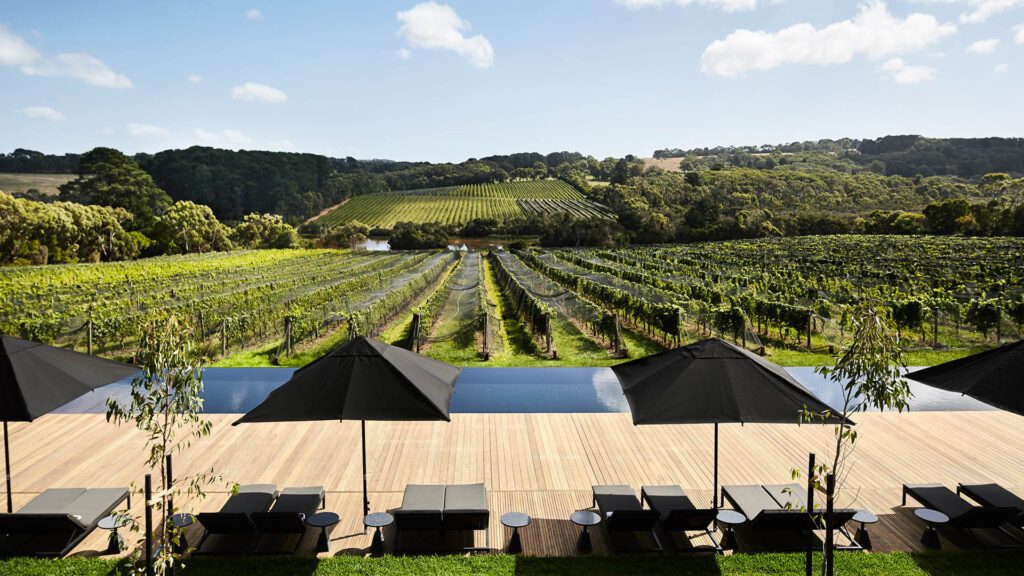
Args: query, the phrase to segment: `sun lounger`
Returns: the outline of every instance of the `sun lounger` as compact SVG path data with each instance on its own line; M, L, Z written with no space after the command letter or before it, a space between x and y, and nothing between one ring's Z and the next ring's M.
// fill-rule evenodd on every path
M61 557L69 552L94 530L101 519L109 515L123 502L130 502L129 490L125 488L106 488L96 489L74 488L46 489L14 514L0 514L0 557L15 556L48 556Z
M255 512L250 515L261 538L268 535L283 535L296 536L294 549L297 549L306 530L306 519L318 510L323 508L325 503L325 489L321 486L314 487L292 488L283 489L268 512Z
M254 513L268 512L278 495L276 487L270 484L255 484L241 486L236 494L231 496L219 511L199 513L196 518L206 531L197 548L197 553L203 552L203 545L210 536L249 536L247 551L251 551L257 542L259 535L258 528L252 517Z
M485 530L486 548L489 548L489 512L486 489L483 484L471 484L467 485L408 485L404 493L401 508L395 511L396 547L400 536L404 532L417 532L436 531L443 537L444 533ZM470 546L463 549L472 551L478 549Z
M726 486L722 488L722 494L736 509L748 518L747 526L761 536L764 543L773 549L786 550L803 550L815 539L813 531L825 528L821 521L821 507L816 505L813 512L807 510L806 499L803 494L806 488L796 484L756 485ZM845 530L844 526L857 512L850 509L834 509L833 514L834 528L851 541L852 546L836 546L838 550L857 549L861 548Z
M983 506L988 507L1017 508L1021 514L1012 523L1018 527L1024 529L1024 499L997 484L961 484L957 488L957 493L966 495Z
M710 538L713 544L712 550L721 552L722 548L713 533L713 525L718 510L712 509L700 509L695 506L681 487L674 485L669 486L642 486L641 491L641 501L646 502L648 506L659 514L662 527L667 533L678 532L685 534L689 532L702 532ZM694 548L696 552L705 548Z
M631 487L623 485L598 485L592 487L593 499L593 504L599 509L603 524L610 534L625 532L649 532L653 536L656 550L661 551L662 547L654 530L661 517L659 513L655 510L644 509L642 504Z
M989 506L974 506L945 486L938 484L926 484L922 485L903 485L902 505L906 505L908 495L928 508L940 512L949 518L947 525L967 532L974 538L973 529L995 529L999 530L1015 541L1020 542L1018 538L1004 528L1004 524L1013 523L1018 519L1021 513L1020 509L1013 507Z

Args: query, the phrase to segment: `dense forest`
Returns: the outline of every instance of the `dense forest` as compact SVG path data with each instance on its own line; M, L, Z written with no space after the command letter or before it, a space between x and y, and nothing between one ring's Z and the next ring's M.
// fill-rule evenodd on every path
M803 162L848 171L866 170L882 174L908 177L946 175L964 178L979 178L990 172L1003 172L1019 175L1024 174L1024 138L960 138L940 139L911 135L902 135L862 140L847 139L823 140L776 145L715 147L685 150L677 149L655 150L654 158L680 158L686 170L720 167L737 167L772 168L776 166Z
M10 230L20 230L28 241L7 245L0 261L60 261L127 258L136 255L215 250L229 245L276 246L297 245L295 227L326 209L354 196L381 192L547 178L560 178L592 201L607 207L615 218L606 221L564 214L473 221L456 225L401 225L398 245L438 245L445 234L532 236L545 245L612 245L819 234L874 233L901 234L1024 235L1023 139L936 140L910 136L863 140L831 140L780 146L658 151L661 157L682 154L683 172L648 167L637 157L599 159L574 152L528 153L473 158L459 164L328 158L313 154L224 150L200 147L131 156L103 147L81 155L50 156L22 149L0 157L0 170L38 173L71 171L79 177L61 187L60 197L23 194L20 203L5 197L0 212ZM95 213L102 225L79 224L84 236L78 240L65 224L77 213L68 204L48 210L41 207L54 200L121 209L116 213ZM364 233L324 230L319 224L302 226L301 231L324 244L346 244ZM111 229L125 248L115 249L92 236ZM990 166L1004 171L974 173ZM906 167L930 166L930 172Z

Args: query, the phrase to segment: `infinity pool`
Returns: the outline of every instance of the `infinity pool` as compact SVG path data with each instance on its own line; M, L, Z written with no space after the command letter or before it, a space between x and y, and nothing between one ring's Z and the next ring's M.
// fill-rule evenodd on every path
M605 368L465 368L457 382L451 408L452 413L571 413L628 412L628 406L612 370ZM244 413L255 407L273 390L288 380L295 370L291 368L210 368L205 371L204 411L208 413ZM973 399L910 382L914 397L910 405L912 411L939 411L988 410L992 408ZM63 413L102 413L106 411L106 402L109 397L128 398L129 382L119 382L90 393L58 410ZM792 375L826 403L834 407L841 403L841 390L836 384L817 375L812 367L786 368Z

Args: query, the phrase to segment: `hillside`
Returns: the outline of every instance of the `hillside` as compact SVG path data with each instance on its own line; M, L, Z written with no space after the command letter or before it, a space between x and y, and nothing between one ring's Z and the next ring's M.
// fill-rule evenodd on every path
M610 215L605 208L587 200L569 185L559 180L516 181L494 184L479 184L398 192L382 192L355 197L317 219L318 223L327 226L356 220L370 226L389 228L398 222L439 222L444 224L463 225L474 219L490 219L501 221L524 217L532 213L543 214L564 212L583 217L601 217Z
M15 195L22 195L31 189L36 189L44 196L56 196L59 192L58 187L63 184L75 178L75 174L16 174L0 173L0 191Z
M932 138L916 135L894 135L873 139L827 139L771 145L724 146L684 150L676 148L656 150L650 164L667 169L678 169L681 160L688 171L718 167L772 168L778 165L801 163L822 166L848 172L866 170L882 174L908 177L944 175L970 179L979 178L990 172L1004 172L1017 175L1024 174L1024 138Z

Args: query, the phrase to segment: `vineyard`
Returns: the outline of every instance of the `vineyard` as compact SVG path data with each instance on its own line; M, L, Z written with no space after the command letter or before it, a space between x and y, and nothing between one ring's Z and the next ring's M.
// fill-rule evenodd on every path
M840 236L742 241L620 249L542 249L486 252L385 252L314 250L253 251L155 258L131 262L0 268L0 332L118 358L132 358L146 320L170 312L194 325L204 352L212 359L235 365L299 365L352 334L372 335L459 365L609 365L711 335L720 335L791 364L826 362L847 341L851 306L868 297L882 305L902 335L905 349L912 353L957 355L1022 336L1024 321L1024 241L1005 238Z
M462 225L473 219L492 219L501 221L533 214L566 212L582 217L609 217L610 213L606 208L587 200L578 192L560 180L541 180L469 185L454 187L379 193L355 197L318 219L319 224L329 226L355 220L367 225L390 228L397 222L440 222L446 224Z

